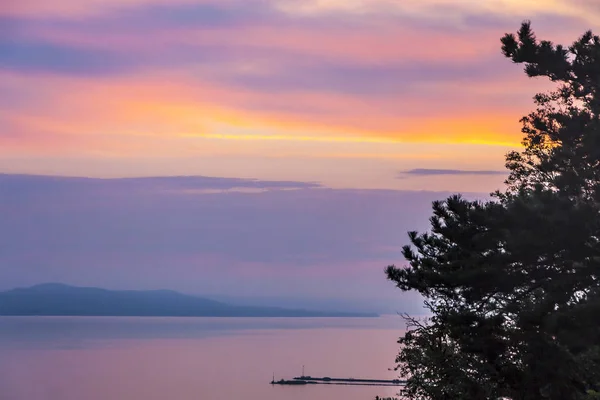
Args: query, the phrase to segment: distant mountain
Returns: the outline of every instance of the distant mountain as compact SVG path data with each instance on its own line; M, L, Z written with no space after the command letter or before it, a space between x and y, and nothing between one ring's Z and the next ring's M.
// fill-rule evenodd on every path
M181 317L185 316L226 317L376 317L377 314L368 313L324 312L273 307L251 306L238 306L199 297L191 296L168 290L134 291L114 291L90 287L77 287L55 283L48 283L26 288L21 288L0 292L0 315L24 316L28 315L49 316L166 316Z

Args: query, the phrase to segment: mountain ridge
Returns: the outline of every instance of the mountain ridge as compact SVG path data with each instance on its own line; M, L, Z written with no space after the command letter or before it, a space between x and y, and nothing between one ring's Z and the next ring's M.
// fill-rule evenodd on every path
M376 313L316 311L301 309L292 309L277 307L235 305L165 289L155 290L111 290L95 287L81 287L68 285L61 283L44 283L28 287L11 289L0 293L0 315L7 316L130 316L217 317L378 317Z

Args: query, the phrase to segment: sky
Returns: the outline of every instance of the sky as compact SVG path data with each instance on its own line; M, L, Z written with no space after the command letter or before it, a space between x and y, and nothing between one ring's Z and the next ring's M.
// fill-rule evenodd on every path
M520 117L531 111L533 94L551 87L543 80L530 79L500 53L500 36L517 30L522 20L530 19L538 37L569 44L585 31L600 26L600 8L595 0L250 0L4 0L0 4L0 174L0 289L49 281L120 288L171 288L193 293L226 296L350 299L363 304L416 301L411 297L399 297L382 274L386 264L403 264L399 249L407 242L406 231L427 228L431 201L459 191L481 199L505 180L504 154L520 147Z

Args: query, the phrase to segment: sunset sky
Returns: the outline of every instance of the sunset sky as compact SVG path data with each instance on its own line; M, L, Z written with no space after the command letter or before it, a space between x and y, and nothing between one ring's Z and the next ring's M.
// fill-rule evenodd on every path
M57 0L50 1L10 0L0 2L0 173L113 179L104 180L56 179L5 175L0 178L0 210L9 221L0 226L4 250L0 252L0 280L2 288L48 281L116 287L165 287L200 293L375 298L389 288L381 269L390 262L402 263L398 247L406 242L406 230L426 228L430 201L456 191L482 197L502 184L505 152L519 147L521 136L519 118L531 110L533 93L550 87L546 81L530 79L501 55L499 38L529 18L538 37L569 44L586 30L600 26L600 8L595 0ZM339 280L340 289L331 291L331 283ZM187 179L180 176L215 177Z

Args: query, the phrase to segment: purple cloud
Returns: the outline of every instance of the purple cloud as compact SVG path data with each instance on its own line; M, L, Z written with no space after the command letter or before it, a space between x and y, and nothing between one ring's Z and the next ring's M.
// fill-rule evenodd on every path
M87 49L33 41L19 41L8 38L0 41L0 68L32 72L42 71L77 75L82 74L89 75L122 73L130 70L136 66L135 58L105 50Z
M107 179L53 176L0 174L0 187L5 191L4 195L14 194L18 196L29 195L39 190L41 195L45 190L59 191L75 195L85 192L96 192L106 189L116 191L123 188L129 192L149 191L158 192L165 190L173 192L187 190L227 190L237 188L264 190L287 189L304 189L321 187L320 183L312 182L280 181L268 181L255 179L194 176L121 178Z

